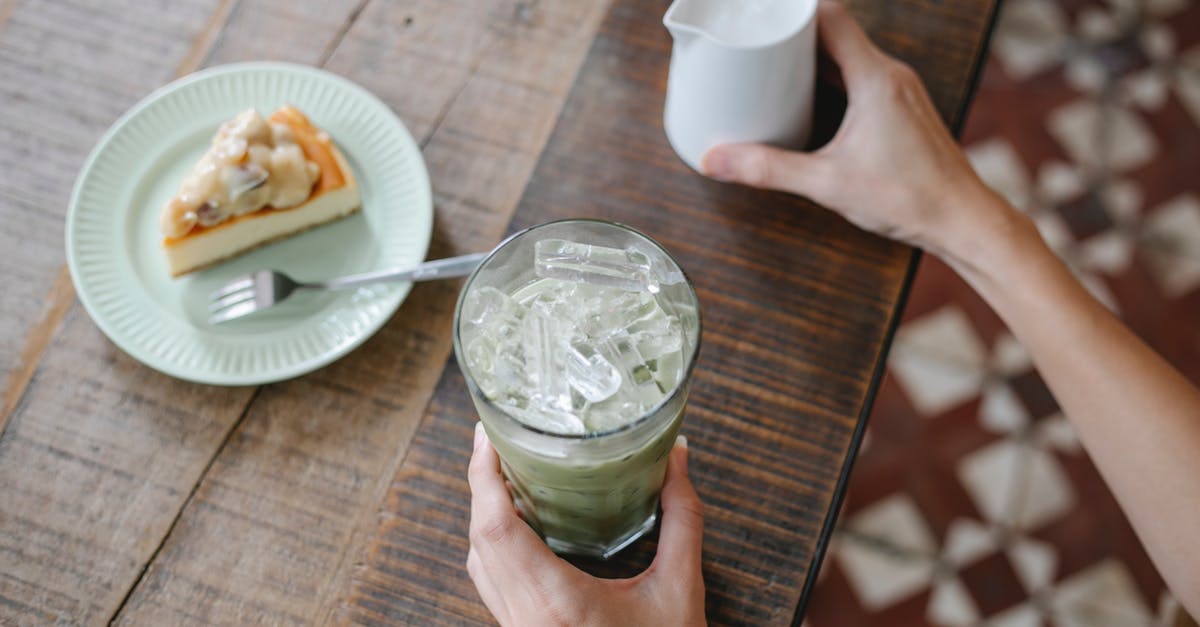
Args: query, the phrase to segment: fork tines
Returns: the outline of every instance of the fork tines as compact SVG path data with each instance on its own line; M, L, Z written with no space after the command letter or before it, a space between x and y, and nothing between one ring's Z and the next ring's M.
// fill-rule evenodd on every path
M219 289L212 292L209 298L210 302L215 302L235 292L241 291L252 287L254 283L253 279L253 275L245 275L232 280Z
M209 319L209 324L219 324L254 312L258 307L256 300L255 280L254 275L246 275L232 280L217 290L211 293L208 307L212 315Z

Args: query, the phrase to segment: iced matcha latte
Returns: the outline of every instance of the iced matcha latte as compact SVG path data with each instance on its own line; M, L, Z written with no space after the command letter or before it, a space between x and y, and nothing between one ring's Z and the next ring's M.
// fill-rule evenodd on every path
M501 244L468 280L457 305L454 343L457 357L488 435L499 454L517 507L555 552L608 557L653 527L668 453L679 429L701 332L696 294L676 263L656 242L624 226L590 219L548 223L519 233Z

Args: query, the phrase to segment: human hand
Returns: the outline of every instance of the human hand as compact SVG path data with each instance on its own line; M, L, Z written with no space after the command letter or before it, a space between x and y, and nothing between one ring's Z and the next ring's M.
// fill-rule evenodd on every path
M468 475L472 493L470 531L470 547L466 564L470 576L486 606L503 626L570 625L704 625L704 586L701 573L701 549L703 530L702 505L688 477L686 440L681 437L671 451L662 492L662 520L657 555L647 570L632 578L614 580L591 577L555 555L517 513L506 488L497 453L488 440L481 424L477 424Z
M813 153L793 152L756 144L721 145L709 151L702 160L702 169L713 178L800 194L836 211L861 228L928 249L943 256L966 244L995 213L1009 211L979 179L944 125L915 71L877 48L840 3L822 0L817 11L821 46L840 68L849 104L837 134L828 144Z

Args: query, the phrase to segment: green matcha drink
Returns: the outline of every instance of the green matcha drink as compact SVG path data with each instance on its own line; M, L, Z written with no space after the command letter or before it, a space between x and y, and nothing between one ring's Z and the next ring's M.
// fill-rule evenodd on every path
M609 557L654 527L667 456L679 430L700 335L698 304L694 290L674 260L656 242L622 225L590 220L551 222L519 233L502 243L467 281L456 310L454 348L487 434L498 452L517 507L555 552Z

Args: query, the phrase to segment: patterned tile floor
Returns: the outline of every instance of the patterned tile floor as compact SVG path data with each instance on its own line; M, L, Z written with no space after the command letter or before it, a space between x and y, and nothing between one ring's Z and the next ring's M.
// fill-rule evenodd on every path
M840 524L808 612L810 627L852 627L856 625L1127 626L1170 624L1177 607L1024 351L985 304L942 263L924 258L854 472ZM963 137L969 156L984 179L1037 220L1044 236L1091 291L1194 381L1200 381L1200 2L1193 0L1007 0L997 24L989 60Z

